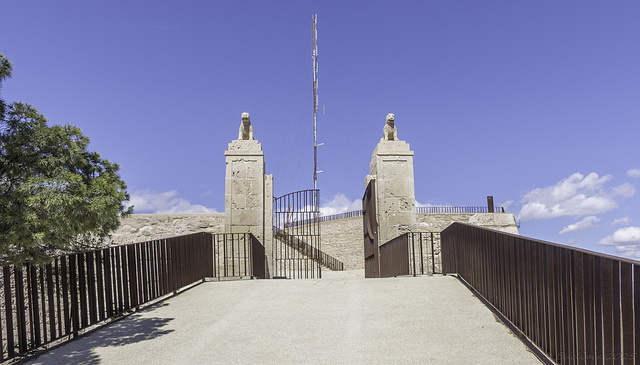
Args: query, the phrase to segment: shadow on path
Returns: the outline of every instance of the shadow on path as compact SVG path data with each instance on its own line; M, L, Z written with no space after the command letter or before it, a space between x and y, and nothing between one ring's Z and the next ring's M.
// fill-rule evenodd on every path
M123 346L154 339L163 335L173 332L173 330L163 329L174 318L144 317L143 313L170 305L166 303L161 303L142 310L127 317L113 322L101 328L82 336L48 352L44 352L37 357L26 362L28 364L100 364L100 358L94 349L102 347L112 347Z

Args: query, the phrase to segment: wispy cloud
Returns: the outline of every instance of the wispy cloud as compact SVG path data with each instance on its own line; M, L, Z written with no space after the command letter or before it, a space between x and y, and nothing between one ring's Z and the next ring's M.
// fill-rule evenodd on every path
M616 246L616 252L620 253L621 255L633 258L640 258L640 227L625 227L617 230L611 235L604 238L597 243L603 245Z
M575 232L584 231L589 229L595 227L594 223L601 221L598 217L594 216L589 216L576 223L570 224L562 229L558 234L565 234L571 232Z
M612 223L612 225L625 225L630 223L631 222L631 218L626 216L621 218L615 219Z
M169 214L188 213L213 213L218 212L214 209L210 208L198 204L194 204L183 198L178 197L178 192L174 190L163 192L157 192L149 190L134 191L128 204L134 206L135 213Z
M640 169L630 169L627 171L627 175L631 177L640 177Z
M352 201L348 198L342 193L337 193L331 201L325 204L320 207L320 215L324 216L336 214L358 210L362 209L362 201L358 199Z
M417 201L415 203L416 208L417 207L430 207L439 206L441 205L436 205L428 203L426 203L424 204Z
M635 194L635 189L633 185L628 183L609 188L605 186L612 178L608 175L599 178L597 173L593 172L585 176L577 172L566 178L561 180L556 184L548 187L534 189L524 195L521 201L522 207L518 215L518 219L523 221L539 219L546 219L567 216L589 216L609 211L618 207L617 198L629 198Z

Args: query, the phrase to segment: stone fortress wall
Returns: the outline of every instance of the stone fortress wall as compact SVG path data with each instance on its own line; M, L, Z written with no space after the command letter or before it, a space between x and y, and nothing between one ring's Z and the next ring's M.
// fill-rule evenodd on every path
M207 214L134 214L129 217L122 219L120 228L112 234L110 244L116 245L153 240L200 232L217 233L225 233L225 213L209 213ZM320 223L321 239L321 250L331 256L343 262L346 270L357 269L362 269L364 264L363 239L363 217L359 216ZM509 213L417 213L416 218L420 232L439 232L454 222L460 222L472 224L515 234L519 234L514 215Z
M238 139L231 142L225 154L226 162L225 189L225 213L195 214L135 214L122 220L121 227L111 235L110 244L116 245L153 240L200 232L217 233L253 233L265 247L268 262L272 262L273 175L265 175L265 160L261 145L254 137L249 113L242 113ZM513 213L416 213L413 162L413 154L408 143L399 139L394 114L387 114L382 137L372 154L369 174L365 179L365 187L371 181L375 182L376 219L378 223L378 245L407 232L440 232L453 222L462 222L518 234L518 229ZM320 223L321 243L320 249L327 254L343 262L346 270L364 268L364 251L363 218L359 216ZM493 197L489 198L489 211L493 211Z
M126 218L121 218L121 225L116 231L112 233L109 242L112 245L119 245L131 243L148 241L201 232L214 233L224 233L225 225L225 213L207 213L205 214L133 214Z

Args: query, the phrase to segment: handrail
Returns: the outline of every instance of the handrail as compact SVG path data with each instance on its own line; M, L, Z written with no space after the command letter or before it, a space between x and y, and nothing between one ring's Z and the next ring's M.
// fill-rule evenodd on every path
M283 238L287 238L282 240L283 243L299 252L331 270L338 271L344 271L344 263L338 259L335 258L316 248L299 238L301 236L291 235L287 234L284 230L276 229L276 234L274 235L274 239Z
M462 223L454 223L442 232L443 272L455 274L475 290L550 359L557 363L575 363L590 359L610 361L639 361L640 353L633 350L640 338L633 335L640 333L640 262L559 244L552 243Z
M425 214L466 214L489 213L488 207L484 206L454 207L455 206L423 206L419 207L416 207L416 213ZM316 220L320 223L363 216L363 210L355 210L353 211L346 212L323 216L319 216ZM296 226L300 226L315 223L315 219L309 219L302 221L289 223ZM495 207L495 213L505 213L505 207Z
M55 257L51 263L40 265L27 263L22 267L7 265L1 266L0 297L5 309L1 314L3 324L0 330L0 344L7 352L0 352L0 360L6 360L20 356L44 345L78 336L80 331L162 297L213 275L213 248L211 236L204 232L189 235L111 247Z

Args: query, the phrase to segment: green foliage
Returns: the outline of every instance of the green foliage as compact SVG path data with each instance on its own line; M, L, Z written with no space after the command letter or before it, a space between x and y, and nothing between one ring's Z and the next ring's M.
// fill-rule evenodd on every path
M3 81L7 78L11 76L12 66L11 62L7 59L0 52L0 88ZM0 121L4 118L6 107L4 100L0 98Z
M129 198L125 184L118 175L119 166L101 158L98 153L86 151L90 140L76 126L47 126L47 120L35 108L23 103L13 103L6 108L4 116L0 121L0 259L18 264L28 260L45 262L54 255L84 248L98 243L119 225L119 214L131 214L132 208L126 209L124 204Z

